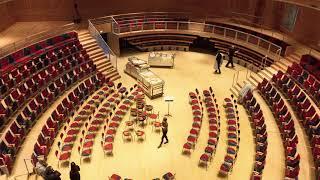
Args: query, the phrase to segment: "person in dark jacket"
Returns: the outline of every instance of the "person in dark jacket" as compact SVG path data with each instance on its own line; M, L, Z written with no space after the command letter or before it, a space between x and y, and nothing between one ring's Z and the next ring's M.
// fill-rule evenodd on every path
M220 66L222 65L223 59L222 61L222 56L219 50L218 50L216 54L216 61L214 65L215 73L221 74Z
M228 57L229 57L228 64L227 62L226 67L230 66L228 65L231 64L232 68L234 67L233 62L233 58L234 54L238 52L238 51L235 47L233 44L229 50Z
M162 123L162 136L160 145L157 147L159 148L161 147L164 139L166 139L166 142L164 144L168 143L169 141L167 136L168 128L167 118L165 117L164 116Z
M79 170L80 172L80 167L73 162L71 164L71 169L69 174L70 178L70 180L80 180L80 175Z

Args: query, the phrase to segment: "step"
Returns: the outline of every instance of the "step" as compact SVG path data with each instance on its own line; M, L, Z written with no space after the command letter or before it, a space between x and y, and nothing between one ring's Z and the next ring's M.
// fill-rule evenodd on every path
M96 44L91 44L91 45L87 47L83 47L87 50L87 52L93 51L99 49L102 51L98 45Z
M252 86L257 87L258 86L258 82L256 82L253 78L249 78L248 81Z
M98 45L95 40L90 40L92 41L86 41L85 43L81 42L84 48L88 48L93 45Z
M87 42L85 41L89 41L94 40L92 36L85 36L87 37L79 38L80 39L78 40L84 44Z
M106 59L101 59L103 60L93 62L96 64L97 68L98 67L102 65L109 65L110 64L111 66L111 62L110 61Z
M93 60L98 57L102 56L106 57L106 56L103 51L99 51L95 50L93 51L87 52L91 59L93 59Z
M280 61L276 61L282 65L287 67L293 65L291 64L293 63L288 60L284 58L281 58Z
M280 70L284 72L287 70L287 67L277 62L277 63L272 64L271 67L273 66L275 69Z
M260 76L258 75L260 74L251 74L250 78L251 78L258 83L262 82L263 80L264 79Z
M94 63L100 63L100 61L106 59L104 60L108 61L108 58L104 56L99 56L101 57L98 57L94 59L93 60Z
M109 66L105 66L102 68L96 68L100 71L110 71L116 68L113 67L115 66L110 65Z
M260 74L261 76L259 77L267 78L265 79L270 80L272 77L271 76L267 74L265 70L263 70L259 72L258 75Z
M269 74L273 76L273 75L278 73L278 70L276 70L271 67L266 67L265 69Z
M86 34L80 35L78 35L78 37L79 41L83 41L83 39L85 39L89 37L92 37L91 34L87 33Z
M235 88L230 88L231 93L236 97L238 97L239 92L236 92Z

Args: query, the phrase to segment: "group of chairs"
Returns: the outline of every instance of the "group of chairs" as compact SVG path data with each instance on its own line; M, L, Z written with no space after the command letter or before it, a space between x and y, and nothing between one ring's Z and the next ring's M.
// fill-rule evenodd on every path
M319 162L320 158L317 157L320 155L320 148L317 147L320 142L317 142L316 140L320 134L320 124L319 126L320 117L316 110L317 107L314 107L309 99L304 92L302 88L295 83L288 75L280 71L275 75L273 76L272 80L288 99L291 105L299 117L304 127L305 131L309 138L312 149L313 155L314 160L317 167L320 165Z
M256 152L255 157L254 169L252 174L251 177L252 180L258 180L262 179L262 176L263 170L265 166L265 161L267 153L268 140L268 136L266 128L265 119L259 103L256 100L251 91L249 91L244 97L243 104L247 112L250 116L251 124L255 138L256 147L255 148Z
M205 148L205 152L200 156L199 165L200 166L205 166L207 170L208 164L212 160L212 156L215 154L217 145L219 140L220 130L220 117L218 108L218 104L216 102L215 96L213 92L212 87L209 87L209 90L204 90L203 93L203 100L206 108L208 119L209 125L208 142L206 147Z
M73 119L73 121L69 121L67 126L64 127L64 132L60 134L60 138L62 139L62 143L58 141L59 150L55 152L58 159L62 155L70 157L77 138L80 132L81 132L79 143L77 150L80 156L80 165L83 159L90 159L92 154L92 148L94 144L94 140L99 129L101 125L105 123L103 118L109 114L100 114L99 112L95 113L97 108L99 107L102 101L108 97L113 95L114 89L113 89L106 86L94 94L92 98L85 104L80 112ZM69 161L69 157L68 159L61 161ZM69 155L63 155L67 153Z
M238 150L239 150L240 138L240 128L238 112L236 103L238 102L234 99L233 95L231 95L231 98L225 98L224 101L224 105L226 114L227 124L227 135L228 141L227 139L228 144L227 149L227 153L224 158L224 162L222 163L220 167L219 174L221 176L226 176L232 171L234 163L236 162Z
M5 107L1 101L0 105L3 108L1 112L6 112L0 115L0 121L2 117L7 120L11 119L9 127L8 128L1 139L1 143L3 148L1 148L1 154L6 154L6 156L10 155L10 159L14 161L15 156L22 144L26 136L32 127L36 123L38 116L39 118L42 114L54 101L57 98L74 84L89 75L95 73L95 68L91 67L86 67L90 72L83 72L87 69L79 69L79 72L73 70L72 68L68 73L64 73L65 71L62 67L61 74L56 75L55 77L50 74L44 82L44 84L37 84L34 82L40 82L29 78L26 83L32 82L27 87L29 88L25 90L25 94L19 94L19 98L16 100L12 100L10 95L6 96L5 101ZM59 114L63 114L64 109L69 109L73 106L65 99L63 103L59 105L52 115L54 120L58 119ZM95 84L102 75L102 74L97 74L92 80ZM81 88L84 89L85 87L85 83L83 83ZM14 90L14 92L20 93L20 90ZM5 108L9 108L10 114ZM18 113L13 114L14 110ZM29 104L25 105L26 101ZM51 80L53 82L50 84L49 84ZM13 116L16 118L12 119ZM11 169L10 167L7 169Z
M97 74L93 75L84 82L80 83L73 91L68 94L56 108L52 113L50 117L48 118L39 135L36 143L35 143L33 152L31 156L31 161L33 164L35 166L39 159L46 159L49 152L57 135L63 125L65 129L66 131L66 126L64 126L66 122L70 123L69 117L73 116L77 110L83 103L93 92L104 84L106 80L105 80L104 76L100 76ZM67 152L65 155L61 155L58 160L64 160L68 158ZM74 137L70 136L70 142L74 141ZM61 132L60 136L61 138L65 135ZM61 147L61 142L57 144Z
M0 127L14 115L16 111L20 109L28 102L30 98L34 98L41 102L41 96L46 96L49 90L57 95L58 91L64 91L64 82L69 86L74 82L84 77L85 75L95 71L96 67L90 59L86 51L78 48L75 43L80 41L75 40L66 44L62 45L35 57L26 62L20 63L10 71L1 73L0 78L0 98L3 100L0 100ZM71 49L75 49L73 53Z
M294 81L298 84L300 85L300 87L304 89L309 96L310 97L319 105L320 103L320 79L316 77L310 73L306 70L304 70L302 66L296 63L293 63L292 66L289 66L286 73L287 73L287 75L291 76Z
M298 137L295 131L294 122L292 116L285 103L281 96L276 89L270 82L265 79L260 83L259 83L257 88L265 100L273 111L275 117L280 131L284 147L285 147L286 164L285 171L285 177L290 179L294 179L298 177L300 168L299 166L300 160L300 156L297 151Z
M300 61L300 65L309 72L313 74L319 81L320 79L320 60L313 56L308 54L306 54L302 56Z
M203 109L200 95L198 89L196 89L196 93L192 92L189 92L189 103L191 106L192 111L193 119L192 127L187 138L187 142L183 145L182 153L190 155L192 150L194 150L196 144L200 133L202 123L203 115Z
M102 137L101 144L105 155L113 155L113 145L116 134L119 127L125 115L126 115L130 108L134 103L135 99L135 95L141 95L142 91L136 84L133 88L132 86L129 91L123 88L118 88L120 93L122 93L121 96L124 97L123 102L122 100L118 106L114 106L115 113L111 116L109 117L111 118L107 125L104 129L104 133L102 133ZM129 135L132 140L132 138L130 128L128 128L128 123L126 123L126 130L122 133L122 137L127 139Z

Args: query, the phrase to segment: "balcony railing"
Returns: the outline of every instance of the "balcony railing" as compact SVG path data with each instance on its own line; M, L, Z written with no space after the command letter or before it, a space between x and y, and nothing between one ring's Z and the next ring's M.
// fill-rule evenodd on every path
M223 37L224 39L228 39L233 41L247 44L255 47L266 52L266 54L276 57L275 60L279 60L282 49L281 47L263 38L234 29L228 28L221 26L195 22L181 21L142 21L138 20L135 22L123 24L120 24L115 21L112 22L113 33L118 34L122 34L130 32L142 32L158 30L171 30L193 32L205 33L208 35L214 37Z

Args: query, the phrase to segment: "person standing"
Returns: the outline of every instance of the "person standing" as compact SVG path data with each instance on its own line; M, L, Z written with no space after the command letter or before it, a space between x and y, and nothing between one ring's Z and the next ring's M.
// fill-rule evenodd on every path
M226 67L230 66L228 65L231 64L232 68L234 67L233 62L233 58L234 54L238 52L235 47L233 44L229 50L228 57L229 57L228 64L227 62Z
M220 66L222 65L223 59L222 61L222 56L219 50L218 50L216 54L216 60L214 65L215 73L221 74Z
M73 162L71 164L70 174L69 172L70 180L80 180L80 175L79 170L80 172L80 167Z
M164 144L168 143L169 141L167 136L168 128L167 118L165 117L164 116L161 126L162 124L162 136L160 145L157 147L159 148L161 147L164 139L166 139L166 142Z

